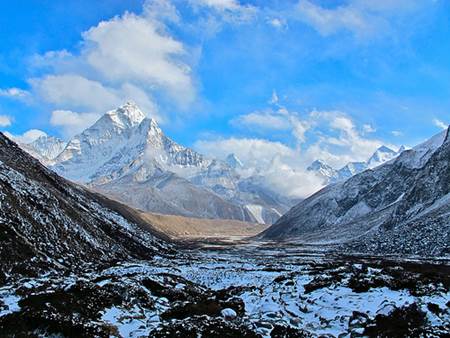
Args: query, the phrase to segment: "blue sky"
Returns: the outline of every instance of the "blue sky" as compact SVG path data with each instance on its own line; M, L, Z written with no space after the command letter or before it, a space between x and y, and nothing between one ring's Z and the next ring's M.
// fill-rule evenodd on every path
M228 152L237 152L247 161L263 160L271 163L277 155L284 154L283 163L292 166L300 157L305 164L317 157L339 166L350 160L363 160L379 145L412 145L433 135L450 123L450 2L441 0L317 1L310 0L276 1L200 0L98 1L70 0L60 1L20 1L0 3L0 128L18 136L31 129L38 129L67 139L93 122L101 114L130 99L137 102L149 115L158 119L165 132L177 141L212 155L222 157Z

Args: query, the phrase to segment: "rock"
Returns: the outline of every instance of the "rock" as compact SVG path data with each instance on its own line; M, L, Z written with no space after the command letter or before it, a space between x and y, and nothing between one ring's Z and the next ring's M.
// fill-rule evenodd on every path
M237 317L237 313L232 309L230 308L226 308L221 311L222 317L228 320L231 320L236 318Z

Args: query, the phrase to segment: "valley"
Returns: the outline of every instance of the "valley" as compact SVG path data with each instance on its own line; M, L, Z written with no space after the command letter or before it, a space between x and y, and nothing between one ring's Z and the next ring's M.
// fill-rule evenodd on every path
M136 209L101 194L97 186L76 184L59 176L0 133L0 192L1 220L0 331L3 336L126 337L360 337L445 336L450 330L450 259L448 255L448 196L450 189L448 174L450 143L449 132L445 131L418 146L379 166L327 187L299 203L272 225L233 219L203 218L160 214Z
M450 1L440 0L88 0L36 1L0 1L0 338L450 338Z
M207 243L196 248L186 249L173 256L157 256L151 261L124 261L102 269L90 268L80 274L49 274L40 277L19 279L0 288L0 328L3 333L27 335L31 332L72 336L124 337L306 337L327 336L331 337L394 336L444 336L450 329L450 261L433 259L419 261L411 259L396 260L379 257L341 256L323 247L287 245L282 248L275 243L247 242L231 246Z

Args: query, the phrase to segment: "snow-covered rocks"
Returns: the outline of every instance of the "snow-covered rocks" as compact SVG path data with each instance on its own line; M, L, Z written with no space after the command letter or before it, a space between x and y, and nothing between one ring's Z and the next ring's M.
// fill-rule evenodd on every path
M221 316L227 320L232 320L236 318L237 317L237 313L232 309L228 308L226 308L221 311Z

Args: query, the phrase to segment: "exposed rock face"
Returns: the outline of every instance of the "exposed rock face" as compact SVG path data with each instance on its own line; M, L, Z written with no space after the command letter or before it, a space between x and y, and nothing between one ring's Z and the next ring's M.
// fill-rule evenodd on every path
M130 209L96 195L59 177L23 151L13 142L0 133L0 267L3 274L10 275L16 274L31 275L53 268L74 270L87 264L108 264L113 261L136 258L152 258L156 252L163 254L169 250L169 245L136 223Z
M397 158L371 170L367 170L343 182L326 187L294 207L275 224L262 234L263 239L289 239L310 242L323 242L346 243L345 247L353 251L379 253L417 254L427 256L446 255L450 253L450 140L448 130L435 136L428 141L410 150L405 151Z

